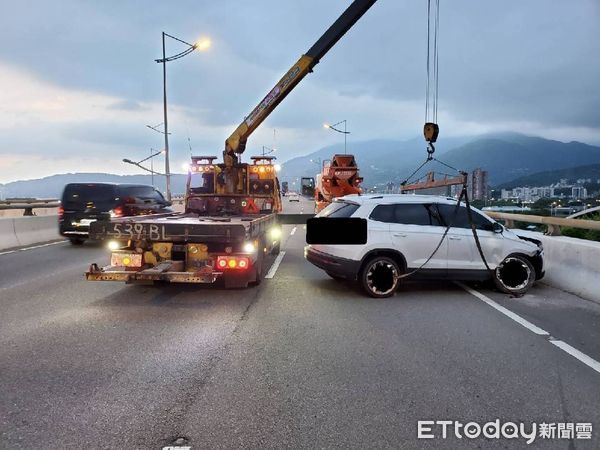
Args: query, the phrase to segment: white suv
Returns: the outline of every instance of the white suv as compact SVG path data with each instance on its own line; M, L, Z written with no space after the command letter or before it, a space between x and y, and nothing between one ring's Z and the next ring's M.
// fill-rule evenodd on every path
M479 210L472 208L472 217L489 270L481 259L471 228L466 208L463 203L456 209L458 200L439 196L417 195L352 195L337 199L316 217L344 217L363 218L367 220L368 237L366 245L310 245L305 248L305 257L313 264L327 272L332 278L358 280L367 294L376 297L392 296L404 275L414 271L408 278L413 279L492 280L501 291L522 296L543 274L543 252L540 241L529 237L519 236L488 217ZM443 232L450 226L445 237Z

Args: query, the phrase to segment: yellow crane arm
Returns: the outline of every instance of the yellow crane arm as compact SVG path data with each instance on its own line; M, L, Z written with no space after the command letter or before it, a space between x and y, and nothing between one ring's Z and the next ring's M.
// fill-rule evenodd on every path
M350 5L316 42L286 73L264 98L225 141L224 160L226 167L232 167L238 160L237 155L244 152L247 140L250 135L269 115L276 107L291 91L312 69L320 60L337 42L362 16L377 0L354 0Z

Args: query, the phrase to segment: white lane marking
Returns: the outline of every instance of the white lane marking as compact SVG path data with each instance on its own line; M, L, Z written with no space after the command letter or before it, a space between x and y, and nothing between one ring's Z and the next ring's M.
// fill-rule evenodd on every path
M504 307L495 302L483 294L467 286L460 282L454 282L466 291L500 312L536 334L547 337L548 341L565 352L599 373L600 373L600 363L594 359L580 351L563 341L554 338L546 331L538 327Z
M498 304L483 294L457 281L456 284L463 288L463 289L481 300L487 304L531 331L536 334L541 335L549 335L549 333L542 329L529 322L506 308Z
M272 279L275 275L278 268L286 252L285 251L281 251L275 260L273 264L265 277L265 279Z
M290 233L290 235L294 235L296 231L297 227L295 226L294 226Z
M600 373L600 363L587 355L576 349L563 341L557 340L550 340L551 343L580 361L593 369L599 373Z
M67 242L67 240L64 240L60 241L44 244L33 246L18 249L4 252L0 252L0 256L3 255L15 253L17 252L30 250L49 246L60 244Z

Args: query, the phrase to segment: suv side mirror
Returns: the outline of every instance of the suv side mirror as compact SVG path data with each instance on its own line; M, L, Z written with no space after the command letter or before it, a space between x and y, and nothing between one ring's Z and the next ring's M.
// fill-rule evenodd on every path
M495 221L492 225L492 231L495 233L502 233L504 229L502 225L500 223L496 222Z

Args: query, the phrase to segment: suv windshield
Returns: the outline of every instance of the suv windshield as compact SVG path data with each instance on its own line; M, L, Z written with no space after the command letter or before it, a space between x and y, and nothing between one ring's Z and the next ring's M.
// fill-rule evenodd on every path
M359 205L354 203L342 202L333 202L321 211L316 217L326 217L347 218L351 216L359 207Z
M95 209L104 211L108 211L112 208L116 201L115 186L102 184L67 184L64 189L62 200L62 205L65 210L83 211L87 209Z

